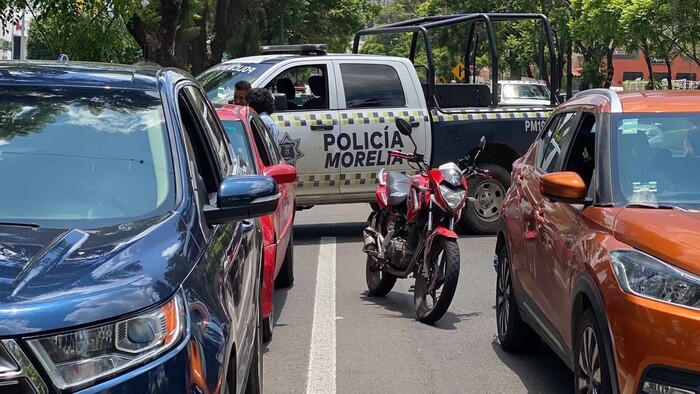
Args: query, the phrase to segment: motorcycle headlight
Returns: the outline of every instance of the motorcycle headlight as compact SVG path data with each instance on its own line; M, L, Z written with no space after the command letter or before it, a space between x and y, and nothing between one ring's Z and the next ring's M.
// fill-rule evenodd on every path
M651 256L636 250L618 250L609 252L617 279L622 289L628 293L665 302L687 307L700 308L700 277L675 267Z
M171 301L160 307L131 318L105 325L28 340L29 345L57 387L63 389L75 387L121 371L160 354L179 342L185 329L186 320L183 297L178 294Z
M465 190L461 189L454 191L442 185L439 185L440 193L443 199L447 203L449 210L455 210L463 201L465 197Z

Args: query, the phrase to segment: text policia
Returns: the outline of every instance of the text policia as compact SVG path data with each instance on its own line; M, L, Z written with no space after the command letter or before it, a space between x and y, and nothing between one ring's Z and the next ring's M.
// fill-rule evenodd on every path
M379 131L347 134L349 133L339 133L337 136L333 134L324 134L324 153L326 151L325 168L337 168L341 165L343 168L354 167L369 167L399 164L403 164L403 160L400 158L388 156L388 149L404 148L404 144L398 131L389 131L389 126L386 126L383 131Z

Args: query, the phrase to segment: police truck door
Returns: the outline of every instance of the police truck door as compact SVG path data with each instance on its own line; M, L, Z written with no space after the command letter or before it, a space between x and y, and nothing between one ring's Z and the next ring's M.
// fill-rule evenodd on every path
M320 164L328 162L327 156L335 155L335 146L329 142L336 139L339 132L337 97L329 87L335 86L334 73L328 72L332 67L331 61L304 58L299 62L288 64L276 74L272 80L265 82L265 86L276 92L287 94L287 110L278 112L273 115L279 126L279 141L280 151L287 163L295 166L297 170L296 194L299 205L322 203L324 199L333 198L339 194L339 182L340 168Z
M409 138L400 134L395 124L395 119L401 116L413 125L413 137L417 144L419 153L423 153L429 158L427 134L429 120L423 110L416 89L420 89L420 83L411 83L410 74L406 64L399 62L373 62L369 60L347 60L337 62L337 67L341 131L333 143L337 151L331 162L333 166L340 168L341 186L341 195L357 194L359 200L374 192L377 173L383 168L412 174L416 173L405 161L388 156L388 150L393 149L413 152L413 147Z

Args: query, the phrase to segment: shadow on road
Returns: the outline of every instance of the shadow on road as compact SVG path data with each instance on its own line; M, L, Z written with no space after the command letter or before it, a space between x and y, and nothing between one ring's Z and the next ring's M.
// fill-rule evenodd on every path
M273 333L273 341L274 339L274 329L281 327L286 326L286 324L279 324L277 323L287 301L288 293L292 290L294 286L293 285L287 288L278 288L274 290L274 305L273 320L274 324ZM266 354L268 351L268 344L264 342L263 347L263 354Z
M494 351L501 361L518 376L526 388L528 393L569 393L573 391L573 373L564 363L546 344L542 343L537 350L531 353L508 353L503 350L498 342L496 335L492 344Z
M299 224L294 225L294 236L295 244L304 245L318 244L321 237L336 237L336 243L343 243L362 242L363 238L363 229L367 226L367 222L344 222L340 223ZM458 236L462 239L466 238L473 239L489 239L494 238L494 235L479 235L469 234L457 229Z
M298 225L294 225L294 240L295 244L302 245L318 244L321 237L336 237L336 243L341 243L362 242L363 238L363 229L367 226L367 222L348 222L346 223L308 224Z
M394 292L390 292L386 297L370 297L366 291L359 298L367 305L374 305L382 307L388 311L401 313L398 315L392 313L383 315L392 318L410 319L415 320L415 324L422 324L417 319L414 309L414 298L413 294L409 294ZM448 310L442 318L432 326L438 329L447 330L453 330L457 328L456 325L473 317L479 316L480 312L462 313L456 314Z

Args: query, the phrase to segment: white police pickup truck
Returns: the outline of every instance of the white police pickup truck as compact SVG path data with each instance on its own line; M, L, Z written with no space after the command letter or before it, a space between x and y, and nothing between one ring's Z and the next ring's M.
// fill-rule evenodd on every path
M461 224L477 233L494 233L500 206L510 182L511 163L524 153L546 122L556 100L553 93L551 106L500 106L497 92L491 92L488 85L467 83L451 84L422 83L412 61L406 58L355 54L326 54L324 45L263 46L263 55L230 60L213 67L197 77L214 104L225 104L232 100L235 82L247 80L255 87L267 87L277 94L277 109L273 116L280 126L279 143L283 157L297 168L296 194L298 207L339 203L375 202L376 175L381 168L415 174L405 161L388 156L389 149L411 149L412 145L396 128L395 119L400 117L410 121L418 148L434 168L448 161L456 161L474 150L483 135L488 143L478 160L491 171L492 179L474 179L469 186L469 195L475 198L463 212ZM360 35L382 34L393 26L360 31L356 37L355 53ZM546 18L540 15L521 15L521 19L542 19L545 27L549 28ZM434 67L429 63L426 81L434 81ZM489 24L498 18L493 16L512 14L490 14ZM426 22L414 25L431 28ZM413 31L411 26L403 26L404 31ZM478 22L483 20L477 14L473 19ZM496 78L491 86L498 86Z

